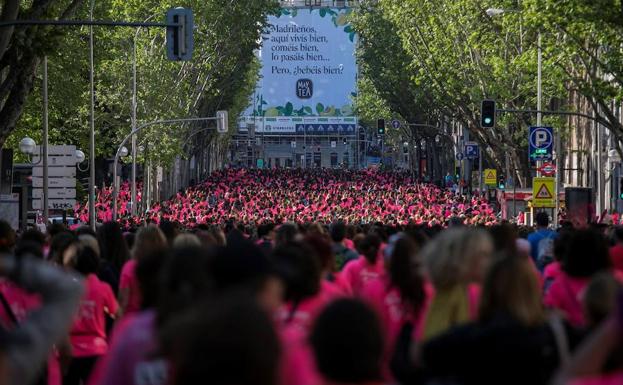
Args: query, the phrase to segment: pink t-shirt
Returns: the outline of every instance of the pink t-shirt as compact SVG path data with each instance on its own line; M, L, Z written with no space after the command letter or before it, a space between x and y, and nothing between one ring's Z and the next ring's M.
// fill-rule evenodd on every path
M544 270L542 279L543 283L543 289L546 294L549 290L549 289L558 276L560 275L561 271L561 264L558 260L547 265Z
M348 249L355 250L355 246L353 241L351 239L345 238L343 241L344 246L348 248Z
M40 298L36 295L31 294L10 282L3 279L0 283L0 292L9 304L13 314L18 322L24 320L29 312L40 306ZM4 306L0 306L0 321L6 329L10 329L14 327L11 317L5 311Z
M401 329L405 322L412 322L414 326L414 338L420 339L426 314L434 294L434 287L429 281L425 282L424 289L426 296L423 306L416 312L406 306L403 301L398 290L390 286L388 278L385 278L372 280L364 290L364 297L377 311L384 325L384 329L387 333L387 340L393 345Z
M330 282L323 280L320 286L320 291L314 296L301 301L292 312L294 304L290 303L284 305L277 311L277 323L283 327L294 327L306 332L310 331L314 320L329 303L343 296L342 292L335 285Z
M573 327L583 327L585 322L582 305L582 299L584 294L584 290L588 284L590 280L589 278L578 278L572 277L561 271L552 284L544 299L544 303L548 307L560 310L566 315L568 320Z
M125 314L140 311L141 308L142 296L140 292L140 287L135 272L137 262L135 259L131 259L124 264L121 272L119 290L128 290L128 301L126 309L124 309Z
M333 283L341 290L344 295L348 296L352 296L353 294L352 287L351 287L349 282L345 279L343 273L341 272L335 272L337 273L333 273Z
M31 311L35 310L42 304L39 296L30 293L8 281L4 280L0 280L0 291L8 303L14 316L18 322L23 321ZM47 370L48 374L47 381L48 385L61 385L61 374L57 351L55 349L50 355L48 361ZM9 330L15 327L12 318L5 311L4 306L0 306L0 322L4 328Z
M155 311L146 311L128 315L115 327L108 354L98 362L89 381L89 385L137 385L141 384L160 385L167 385L168 371L168 365L164 360L152 360L150 355L157 351L157 341L155 329Z
M337 282L333 282L326 280L322 280L320 290L321 294L330 301L339 298L347 296L348 294Z
M370 264L362 255L359 259L353 261L347 264L342 272L342 276L348 283L352 289L352 294L359 297L363 295L363 291L368 282L373 280L382 278L384 274L384 267L382 258L378 258L374 265Z
M317 370L312 350L307 340L307 332L293 325L281 328L279 335L283 351L281 356L279 368L280 380L280 385L317 385L322 383L321 376Z
M108 284L100 281L95 274L89 274L85 281L85 293L80 303L79 310L70 333L70 338L72 349L72 356L77 357L81 357L96 356L106 354L108 347L105 328L105 313L113 315L117 313L118 309L118 305L112 290Z
M425 318L431 301L434 294L434 286L428 282L425 283L424 288L426 296L423 306L417 312L407 306L403 301L398 290L390 285L389 278L383 277L369 282L363 290L363 297L376 311L382 324L382 329L384 333L385 347L383 363L383 368L384 378L388 381L392 381L393 377L389 368L389 364L392 354L395 350L396 343L402 327L407 322L411 322L414 326L412 337L413 340L419 340L422 334Z

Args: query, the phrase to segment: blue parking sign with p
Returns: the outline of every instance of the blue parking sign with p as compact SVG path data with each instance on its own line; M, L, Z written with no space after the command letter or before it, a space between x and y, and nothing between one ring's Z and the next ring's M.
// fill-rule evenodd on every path
M548 160L552 159L553 141L554 143L553 128L551 127L530 127L529 136L529 158L531 161L542 160Z
M479 157L479 147L477 143L473 142L469 142L465 144L464 149L464 153L466 158L469 159L475 159Z

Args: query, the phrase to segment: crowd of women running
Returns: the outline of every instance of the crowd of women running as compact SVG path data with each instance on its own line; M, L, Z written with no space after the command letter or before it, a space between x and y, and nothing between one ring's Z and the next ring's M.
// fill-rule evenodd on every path
M169 199L153 204L147 212L135 217L130 216L130 193L129 184L125 183L120 186L118 213L123 227L135 226L147 219L156 223L163 219L182 223L185 227L193 227L201 223L221 224L230 219L238 222L259 224L291 221L298 223L344 221L348 223L371 223L380 221L386 224L443 224L451 217L457 217L467 224L491 224L496 222L495 212L486 199L476 196L470 198L429 184L414 183L407 172L389 172L322 169L311 170L297 169L226 169L213 172L201 183L180 191ZM99 192L96 208L100 222L112 220L112 192L109 187ZM85 206L76 207L76 217L83 223L87 222L89 208ZM139 186L138 200L142 199Z
M623 308L619 300L623 230L618 228L561 229L555 238L552 261L534 260L529 241L518 236L516 227L501 224L487 228L465 227L458 223L445 230L438 227L368 225L364 226L306 224L261 225L253 234L232 222L220 227L197 226L190 232L181 231L173 222L161 221L124 234L119 224L108 221L94 232L87 227L72 231L53 224L46 235L30 230L17 237L7 224L0 221L0 321L0 384L181 385L201 383L224 385L421 384L441 383L462 384L621 384L623 380Z

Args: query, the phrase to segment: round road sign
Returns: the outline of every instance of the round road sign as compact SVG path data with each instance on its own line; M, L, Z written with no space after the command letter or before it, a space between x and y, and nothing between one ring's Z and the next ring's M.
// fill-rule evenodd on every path
M553 176L556 172L556 168L554 164L550 163L544 163L539 169L542 175L547 176Z

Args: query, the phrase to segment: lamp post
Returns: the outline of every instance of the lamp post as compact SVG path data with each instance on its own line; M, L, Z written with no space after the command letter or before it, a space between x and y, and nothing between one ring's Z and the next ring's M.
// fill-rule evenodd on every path
M90 166L89 189L89 224L94 231L96 227L95 198L95 125L94 120L95 110L94 69L94 55L93 28L92 24L89 28L89 49L90 53L89 57L90 67L89 75L90 83L90 96L91 98L90 113L89 158ZM91 23L93 20L94 0L91 0L90 5L90 12L89 16Z
M48 65L47 56L44 56L43 61L43 85L42 89L43 97L43 152L43 208L44 223L47 225L49 216L48 199L48 176L48 125L49 121L48 118Z
M47 226L48 215L49 213L48 206L48 194L47 171L47 160L45 156L43 156L42 151L42 147L39 152L39 159L36 163L32 163L30 157L36 154L36 150L37 144L31 137L25 137L20 141L19 146L20 152L28 156L28 162L35 166L43 161L44 165L43 170L43 192L44 222ZM43 152L47 155L47 147Z
M131 121L132 131L136 130L137 122L137 43L138 35L141 29L141 26L136 30L133 42L132 61L132 70L133 74L132 81L132 110ZM136 159L137 155L137 136L133 135L131 140L132 156L131 187L131 215L136 215L137 200L136 183L136 179L137 163ZM154 14L144 20L145 23L154 17Z

